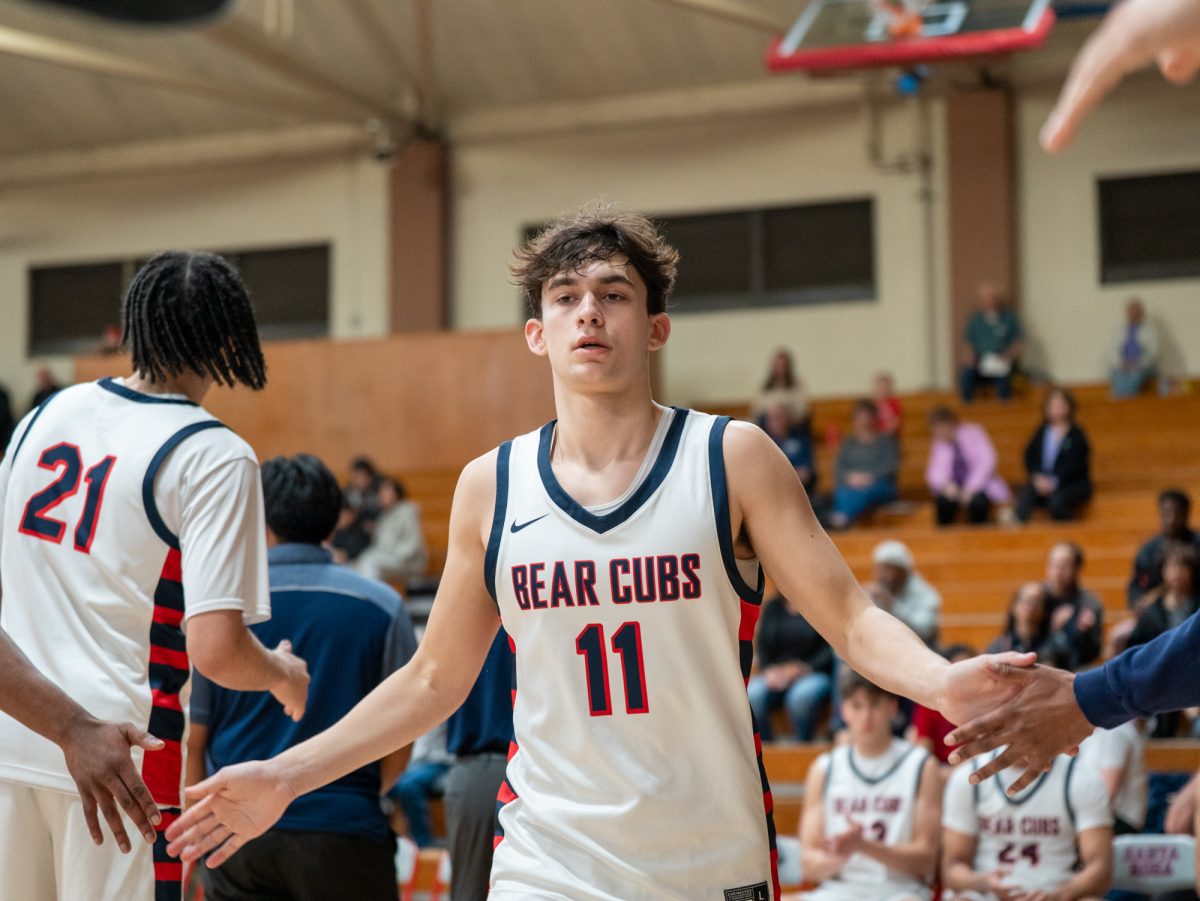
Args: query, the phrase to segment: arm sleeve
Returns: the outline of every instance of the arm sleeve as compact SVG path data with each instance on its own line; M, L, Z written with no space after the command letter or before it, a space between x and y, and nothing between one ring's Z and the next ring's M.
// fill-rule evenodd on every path
M965 835L978 835L978 824L974 801L974 792L967 780L969 767L962 764L951 772L944 790L942 820L943 826Z
M1113 822L1106 790L1094 766L1085 760L1079 760L1071 771L1069 784L1067 790L1071 808L1075 816L1075 826L1077 833L1091 829L1111 827Z
M1040 471L1041 467L1040 456L1043 428L1039 427L1033 434L1024 451L1024 463L1027 474L1031 476Z
M217 610L240 609L247 624L269 619L270 611L262 490L257 461L243 457L229 460L180 481L184 488L179 534L186 617Z
M973 430L973 440L970 445L974 453L972 459L968 460L969 468L963 489L966 494L973 495L984 490L988 483L996 473L997 455L991 440L981 427Z
M417 642L411 620L402 602L389 627L385 646L382 677L386 678L409 662L416 650Z
M1200 617L1194 614L1183 623L1146 644L1130 649L1096 669L1077 676L1074 683L1076 700L1089 721L1096 726L1112 728L1132 718L1181 709L1200 704L1200 680L1193 678L1196 662L1200 657Z
M214 710L214 695L212 682L201 674L198 670L193 670L190 704L190 721L196 724L207 726L212 725Z

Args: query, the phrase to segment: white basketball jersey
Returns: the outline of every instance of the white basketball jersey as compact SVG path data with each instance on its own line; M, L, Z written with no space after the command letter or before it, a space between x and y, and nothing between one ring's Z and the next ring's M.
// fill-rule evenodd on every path
M515 739L500 799L491 898L717 901L766 901L778 896L772 803L745 689L763 585L757 563L734 560L721 441L728 420L676 408L656 458L643 479L616 508L599 515L580 506L560 487L549 464L554 423L499 448L497 501L484 572L516 652Z
M1095 823L1078 823L1073 797L1078 796L1073 782L1090 775L1076 766L1077 758L1060 755L1053 762L1051 770L1016 797L1009 797L1002 788L1015 780L1018 770L1008 770L972 788L976 821L977 841L974 870L981 873L1001 871L1007 874L1006 881L1027 890L1052 891L1070 879L1078 861L1077 835L1080 828L1088 828ZM1107 803L1102 785L1093 777L1095 785L1088 793L1098 795L1104 807ZM975 769L994 757L994 753L967 766ZM965 780L967 771L965 767L953 776Z
M247 619L265 619L270 611L262 552L261 488L257 486L257 466L251 448L200 407L183 398L145 395L109 379L64 389L24 420L0 469L0 575L3 589L0 623L37 668L97 718L135 723L165 741L166 748L146 755L142 775L155 800L164 807L179 807L190 669L182 626L185 617L205 610L248 607ZM57 747L0 713L0 778L37 787L76 791ZM254 477L243 499L231 504L226 497L206 499L207 474L237 467ZM181 499L192 486L189 511L208 509L208 518L197 524L197 539L180 550ZM172 453L171 470L181 480L156 492L156 478ZM205 591L185 606L184 582ZM238 544L236 555L208 553L224 543ZM255 524L256 535L246 535L242 520ZM211 560L225 560L216 573Z
M864 759L856 755L850 745L837 747L827 755L823 799L823 817L826 837L848 832L853 822L862 825L866 839L890 845L911 842L918 794L924 766L929 756L925 750L895 738L885 755L875 759ZM927 894L925 884L907 874L890 869L882 863L859 852L849 858L838 878L829 882L862 887L864 896L878 894L877 888L894 892L908 890L918 895Z

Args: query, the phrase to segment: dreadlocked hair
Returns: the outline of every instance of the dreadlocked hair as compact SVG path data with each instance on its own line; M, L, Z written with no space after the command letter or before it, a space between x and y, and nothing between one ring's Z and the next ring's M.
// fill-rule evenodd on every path
M217 383L232 387L238 382L257 391L266 385L266 370L251 302L238 273L226 259L212 253L191 251L169 251L157 255L138 270L125 295L123 313L123 344L131 350L133 370L158 382L188 371L212 377Z

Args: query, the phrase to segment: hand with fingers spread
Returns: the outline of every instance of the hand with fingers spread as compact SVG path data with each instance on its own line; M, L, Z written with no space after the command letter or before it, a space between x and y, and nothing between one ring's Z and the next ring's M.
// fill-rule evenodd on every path
M1012 669L1011 678L1018 691L1010 700L960 726L945 738L948 745L961 744L950 755L950 764L957 764L993 749L1006 746L1005 750L970 776L970 780L974 785L1011 766L1024 767L1024 772L1007 790L1012 794L1025 788L1049 767L1055 756L1062 753L1072 753L1094 728L1078 705L1074 691L1074 674L1041 665L1033 667Z
M1126 0L1113 9L1086 43L1076 58L1054 109L1042 130L1041 141L1046 151L1055 152L1068 146L1088 112L1128 74L1155 61L1167 79L1176 83L1188 82L1200 67L1200 3L1195 0Z
M205 864L211 868L220 866L248 841L262 834L278 820L296 795L277 774L277 767L271 762L253 761L224 768L208 779L186 789L186 797L194 803L167 829L168 852L188 864L211 852Z
M147 842L152 844L156 838L155 828L162 819L157 806L133 765L130 752L132 747L140 747L149 752L160 750L165 743L128 723L119 724L101 721L81 714L67 727L60 742L68 770L78 788L88 829L95 844L103 844L103 834L97 816L97 808L107 823L122 853L129 853L131 844L118 811L123 810Z
M283 706L285 714L297 723L304 715L310 679L305 661L292 652L292 643L284 639L271 653L280 665L283 675L270 689L272 694Z
M1036 655L1032 653L1005 652L1000 654L983 655L956 662L942 671L942 684L938 687L937 698L938 709L944 717L954 724L966 723L1011 700L1021 690L1022 682L1017 676L1036 662Z

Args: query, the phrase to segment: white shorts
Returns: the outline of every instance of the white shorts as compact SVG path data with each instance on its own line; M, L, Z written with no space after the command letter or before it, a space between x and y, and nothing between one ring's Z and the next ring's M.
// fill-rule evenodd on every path
M0 780L0 901L178 901L181 897L180 876L182 865L166 856L163 835L152 848L122 813L131 846L130 854L121 854L102 815L98 814L104 834L104 845L95 846L88 831L79 796L50 789L36 788ZM163 829L171 818L164 815ZM156 873L164 879L156 883Z
M839 882L828 882L811 891L801 893L795 896L800 901L927 901L933 893L927 888L882 884L877 886L854 884Z

